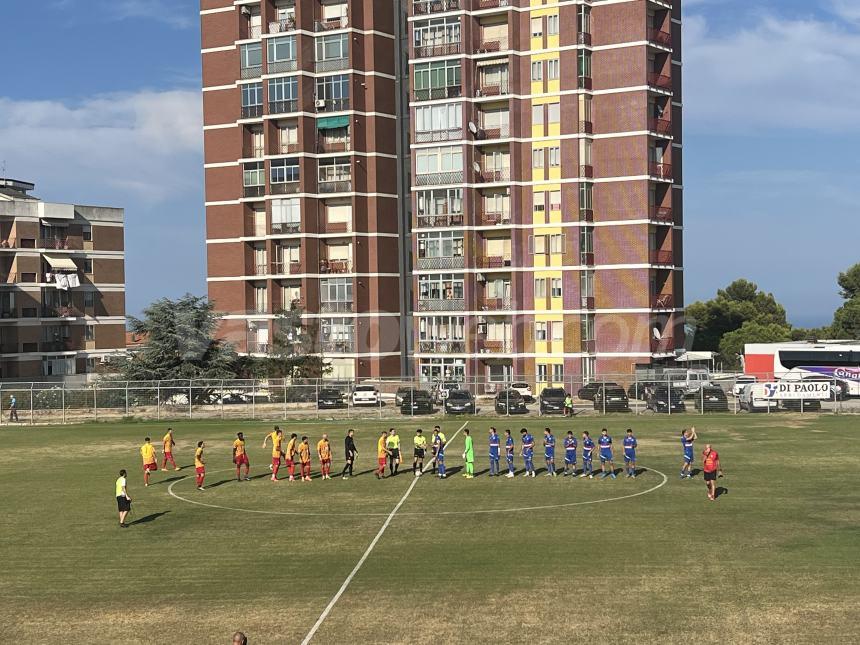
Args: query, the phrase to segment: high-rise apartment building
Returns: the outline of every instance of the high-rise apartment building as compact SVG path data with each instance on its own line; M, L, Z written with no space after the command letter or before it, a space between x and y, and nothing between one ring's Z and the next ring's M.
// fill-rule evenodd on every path
M630 373L634 366L670 359L683 341L680 0L420 0L397 2L238 2L202 0L210 294L248 351L265 350L272 313L293 299L301 300L308 320L319 320L324 353L341 375L395 375L405 366L427 380L468 376L504 381L514 375L534 375L537 384L610 373Z
M0 378L31 381L82 378L98 372L104 359L125 346L124 214L122 209L45 202L31 195L33 183L0 178Z

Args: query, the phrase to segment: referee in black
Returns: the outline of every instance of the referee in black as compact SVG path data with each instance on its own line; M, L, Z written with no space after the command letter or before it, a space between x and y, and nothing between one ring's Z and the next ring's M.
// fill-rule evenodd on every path
M354 440L354 429L349 429L345 439L345 458L346 462L342 474L342 479L347 479L353 475L353 468L355 456L357 455L357 449Z

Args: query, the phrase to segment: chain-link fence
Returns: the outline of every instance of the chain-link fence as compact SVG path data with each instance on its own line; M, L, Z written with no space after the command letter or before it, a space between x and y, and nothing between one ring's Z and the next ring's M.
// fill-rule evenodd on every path
M140 420L221 419L253 420L398 418L434 415L453 415L493 417L554 415L570 417L614 414L703 415L713 413L754 413L775 414L784 412L837 414L860 413L859 382L793 373L782 375L721 375L692 371L685 373L606 375L592 379L570 378L548 383L532 376L510 377L501 382L482 378L424 381L415 378L350 380L326 379L309 381L267 380L211 380L136 382L103 381L86 385L51 383L0 383L0 424L58 424L130 419Z

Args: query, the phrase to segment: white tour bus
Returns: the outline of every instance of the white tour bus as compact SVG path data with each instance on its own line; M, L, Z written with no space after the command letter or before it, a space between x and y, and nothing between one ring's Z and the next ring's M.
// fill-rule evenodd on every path
M813 343L801 341L793 342L762 344L749 344L745 345L744 370L747 375L756 376L759 381L778 380L831 380L834 384L834 394L839 398L860 396L860 343L848 341L824 341Z

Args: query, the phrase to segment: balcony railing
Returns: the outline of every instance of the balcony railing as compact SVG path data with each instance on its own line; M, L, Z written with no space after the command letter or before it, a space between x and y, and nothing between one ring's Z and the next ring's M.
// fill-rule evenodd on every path
M321 73L335 71L349 68L349 60L348 56L343 58L329 59L315 62L315 73Z
M580 343L581 352L586 353L592 354L596 352L596 340L592 339L582 339Z
M265 185L253 185L251 186L244 186L243 194L245 198L256 197L262 197L265 193Z
M415 47L415 57L419 58L443 56L453 55L461 53L462 49L462 42L452 42L430 45L423 45Z
M510 6L509 0L474 0L473 5L474 8L479 10L483 9L500 8L506 7Z
M482 169L476 178L478 181L486 183L496 183L510 180L510 168L497 168L495 169Z
M596 309L596 302L594 296L581 296L580 301L582 309L588 310L592 310Z
M355 341L351 339L349 340L322 340L320 343L320 351L326 353L355 353Z
M672 82L672 78L669 76L656 73L648 73L648 85L663 90L671 91L673 89Z
M508 81L503 81L498 83L481 83L480 87L476 89L475 94L476 97L488 97L504 95L508 94L510 90Z
M434 228L460 226L464 225L464 217L462 213L454 214L432 215L423 215L419 214L417 217L417 226L421 228Z
M511 257L497 256L479 256L475 258L477 268L488 269L492 269L510 267L512 262Z
M282 222L274 223L273 221L271 229L273 234L296 234L301 232L301 226L300 222Z
M585 32L578 32L577 37L577 43L581 45L590 46L592 43L592 34Z
M453 128L453 129L429 131L416 132L415 139L415 143L421 143L443 141L462 139L463 133L462 128Z
M260 263L255 265L255 276L264 276L269 274L269 264L264 262L265 263Z
M317 151L322 153L331 152L347 152L350 150L351 144L350 138L328 139L321 137L317 139Z
M477 342L477 347L478 353L511 353L513 350L513 340L487 340L479 339Z
M296 26L295 18L286 18L281 20L269 22L269 33L282 33L294 30Z
M583 121L585 120L579 122L579 134L593 134L593 121Z
M258 118L262 116L263 112L263 105L253 105L249 106L241 106L241 118L245 119L254 118Z
M650 172L650 176L658 179L670 181L673 179L673 170L671 164L661 163L651 163L649 171Z
M71 318L80 316L80 312L75 308L71 306L58 306L44 305L41 310L41 317L46 318Z
M327 194L336 193L347 193L352 191L352 183L350 179L340 180L326 180L320 179L318 183L318 192Z
M580 254L580 263L584 266L593 266L595 263L595 255L593 252L589 252L581 251Z
M464 340L421 340L419 343L419 352L425 353L448 354L457 354L466 352L466 344Z
M662 135L672 135L672 121L665 119L661 119L653 118L649 120L649 131Z
M585 222L594 222L594 213L593 209L585 208L579 208L579 217L580 221Z
M463 256L454 256L450 257L428 257L418 258L417 263L417 269L422 270L461 269L465 267L465 260Z
M655 222L667 224L674 224L674 215L672 207L664 207L650 206L650 219Z
M82 238L43 238L38 240L39 248L54 250L81 250L83 247L83 242Z
M653 265L672 265L674 256L673 252L670 250L650 250L650 263Z
M672 309L674 306L674 299L673 294L662 293L658 295L654 298L653 307L655 309Z
M419 174L415 174L416 185L422 186L431 185L436 185L455 184L462 183L463 179L463 171L450 171L446 172Z
M465 311L465 300L461 298L459 299L418 299L418 310L424 312L462 311Z
M322 274L336 274L349 273L352 269L352 264L350 260L330 260L325 259L320 260L319 271Z
M337 99L319 99L315 101L316 112L332 112L350 110L350 103L349 98L339 98Z
M352 229L351 222L328 222L323 225L324 232L328 234L346 234L350 233Z
M346 16L338 18L314 21L314 32L320 32L347 28L349 23Z
M73 345L70 339L64 339L66 340L48 341L44 341L39 344L39 351L47 353L52 353L73 351Z
M671 337L664 337L659 339L653 338L651 340L651 352L655 354L665 354L674 352L675 345L674 342L674 338L670 336Z
M588 76L578 76L578 88L580 89L591 90L593 87L593 82L592 77Z
M297 70L297 60L294 59L290 60L284 60L269 62L267 64L267 73L272 74L276 73L291 72Z
M589 179L594 178L594 167L591 165L584 164L579 166L579 176L582 178L587 178Z
M461 0L416 0L413 4L413 15L424 15L459 10L461 5Z
M295 275L303 273L301 262L297 261L274 261L272 264L272 275Z
M509 39L506 37L497 39L482 41L475 47L475 51L472 53L489 53L502 51L509 49Z
M414 97L416 101L436 100L438 99L457 98L462 95L462 87L459 85L453 85L451 86L416 89L414 91Z
M283 101L269 101L269 110L270 114L282 114L293 113L298 110L298 100L287 100Z
M495 139L510 137L510 123L506 123L495 126L481 126L478 134L480 139Z
M512 308L512 300L510 296L506 297L498 298L484 298L480 304L480 308L485 311L510 311Z
M252 354L259 354L266 355L270 353L271 347L268 342L248 341L247 344L247 353Z
M650 28L648 31L648 41L657 45L668 48L672 46L672 37L670 32L669 32L654 28Z
M320 313L349 313L353 311L353 301L329 301L320 303Z
M503 212L481 211L479 220L481 225L492 226L502 225L510 223L510 212Z
M275 195L294 194L299 192L300 188L300 181L293 181L289 182L271 183L271 193Z
M240 69L240 79L251 79L260 77L262 74L262 65L256 65L254 66L244 67Z

